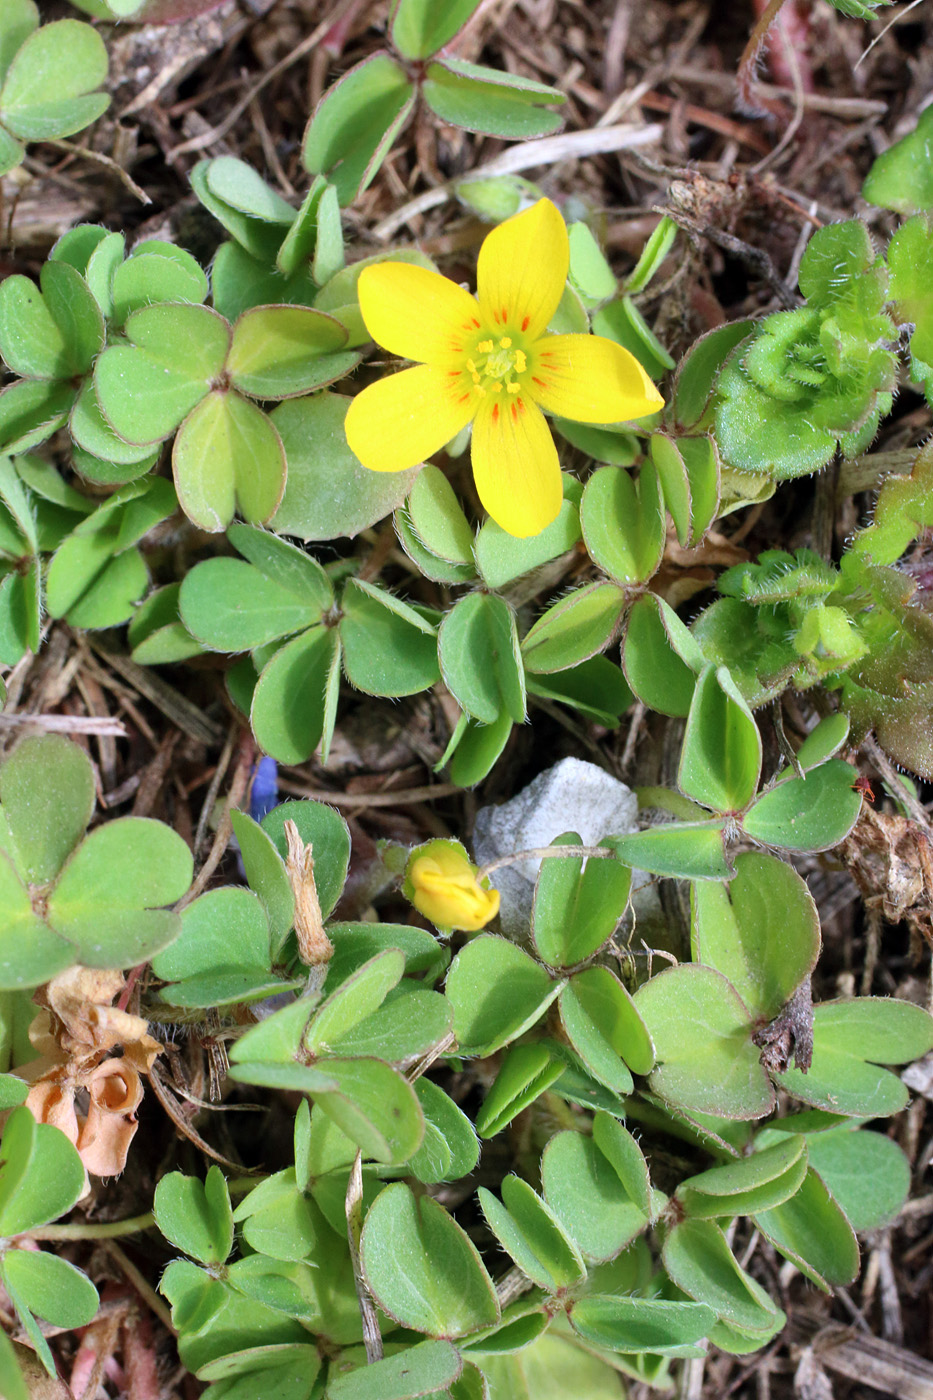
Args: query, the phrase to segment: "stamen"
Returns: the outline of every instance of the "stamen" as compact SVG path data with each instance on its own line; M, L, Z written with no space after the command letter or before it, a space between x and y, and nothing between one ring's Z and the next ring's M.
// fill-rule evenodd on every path
M506 336L499 340L499 346L503 349L510 349L512 345L511 337Z
M486 340L477 344L477 350L482 353L487 354L492 353L494 346L492 340Z
M526 371L527 365L527 358L525 353L518 349L515 353L515 371L520 374Z
M506 387L509 394L518 394L520 391L520 385L515 381L511 381L507 383Z
M467 365L467 369L472 373L476 373L477 367L475 361L472 359L468 359L466 363Z

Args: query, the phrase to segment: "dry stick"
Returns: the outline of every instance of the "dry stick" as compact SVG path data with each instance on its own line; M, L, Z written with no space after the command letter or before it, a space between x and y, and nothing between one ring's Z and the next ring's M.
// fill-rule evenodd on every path
M74 716L55 714L38 714L23 712L16 714L0 714L0 729L11 729L22 726L31 725L49 732L127 738L126 726L119 720L97 716Z
M110 157L105 154L62 139L47 139L49 144L66 152L84 157L103 166L112 172L128 190L132 194L145 205L153 203L150 196L135 182L126 170Z
M364 1344L368 1365L381 1360L383 1356L382 1340L375 1308L363 1276L360 1252L363 1189L360 1150L355 1157L348 1183L345 1206L349 1246L357 1296L362 1322Z
M102 1247L110 1256L162 1323L171 1335L175 1335L170 1313L165 1304L138 1269L113 1239L103 1240Z
M470 172L470 180L523 171L538 166L551 165L563 160L601 154L653 144L663 136L663 127L659 124L646 125L620 124L552 136L525 142L509 149L494 159ZM423 193L381 221L372 231L373 238L385 243L412 217L443 204L453 196L458 179Z
M896 793L898 798L903 804L911 817L928 835L932 835L930 816L926 809L910 791L904 783L901 776L872 735L861 745L884 780Z
M199 151L223 139L243 113L266 86L316 46L327 33L348 11L356 6L358 0L341 0L307 37L259 79L230 111L221 123L211 129L176 146L171 153L171 161L176 161L180 156Z
M371 793L342 793L329 790L312 788L280 778L278 786L282 791L324 802L334 806L352 808L387 807L409 805L461 793L463 789L449 783L441 783L402 790Z

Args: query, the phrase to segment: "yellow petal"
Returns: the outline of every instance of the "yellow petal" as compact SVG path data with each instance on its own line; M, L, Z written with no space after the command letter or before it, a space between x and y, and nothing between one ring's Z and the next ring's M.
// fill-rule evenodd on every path
M418 366L385 377L366 388L354 398L347 413L345 427L348 444L364 466L373 470L391 472L406 470L422 462L454 437L470 420L473 410L470 394L447 388L453 381L448 372L431 366ZM463 381L458 374L457 385Z
M465 344L480 328L477 302L471 295L452 281L429 269L396 261L367 266L360 275L358 286L360 308L368 332L378 344L397 356L424 363L445 364L465 354Z
M522 395L510 396L502 394L483 399L475 420L472 441L472 465L479 497L491 517L508 533L518 537L535 536L553 521L559 512L562 500L562 485L557 452L546 421L534 403Z
M499 907L499 891L480 886L476 878L477 870L463 857L455 864L441 855L422 855L412 863L408 875L413 906L439 927L475 931L483 927L497 914Z
M478 261L478 294L484 328L497 326L522 333L531 341L543 334L557 307L563 292L569 267L569 239L564 221L554 204L543 198L529 209L506 221L488 235L481 248Z
M575 421L595 423L612 423L637 419L655 412L663 406L664 400L634 355L607 338L582 334L545 336L535 347L529 392L545 410Z

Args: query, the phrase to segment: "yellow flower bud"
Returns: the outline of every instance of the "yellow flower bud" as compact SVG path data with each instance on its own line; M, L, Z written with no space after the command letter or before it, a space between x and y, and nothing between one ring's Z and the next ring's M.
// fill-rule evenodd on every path
M462 846L455 842L436 840L415 849L409 860L404 889L415 908L440 929L475 931L485 926L498 913L500 896L485 880L481 883L477 880L477 867L470 862Z

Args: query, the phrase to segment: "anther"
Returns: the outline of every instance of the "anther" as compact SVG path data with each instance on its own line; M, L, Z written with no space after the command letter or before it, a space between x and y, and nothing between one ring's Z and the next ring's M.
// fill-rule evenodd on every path
M477 344L477 350L482 353L487 354L491 354L494 348L492 340L486 340Z
M499 346L503 349L510 349L512 345L512 341L510 337L506 336L499 340Z
M507 383L506 387L509 394L516 394L520 392L520 386L515 380Z

